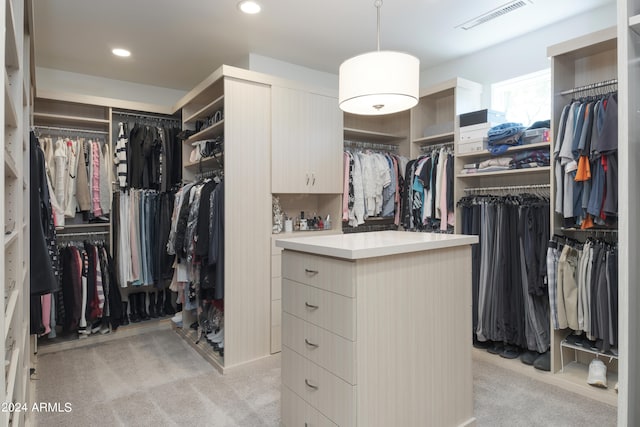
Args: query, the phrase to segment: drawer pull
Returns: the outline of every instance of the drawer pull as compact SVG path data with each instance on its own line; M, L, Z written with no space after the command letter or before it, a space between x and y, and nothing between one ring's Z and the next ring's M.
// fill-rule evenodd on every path
M310 347L314 348L314 349L319 347L319 345L317 344L315 344L311 342L307 339L305 337L305 343Z
M320 307L315 305L310 304L307 302L305 302L305 306L310 309L313 310L317 309Z
M305 267L305 271L307 274L311 274L313 275L318 274L318 271L317 270L313 270L307 269Z
M314 390L318 390L319 387L310 383L309 382L306 378L305 380L305 384L310 388Z

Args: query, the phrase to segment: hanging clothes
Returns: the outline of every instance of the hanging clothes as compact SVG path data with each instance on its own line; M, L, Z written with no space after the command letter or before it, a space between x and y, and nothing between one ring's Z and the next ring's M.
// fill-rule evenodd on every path
M462 233L479 235L479 243L472 248L472 288L474 341L483 342L489 341L503 343L507 346L543 353L550 348L549 317L549 298L546 283L546 243L550 225L549 200L536 196L523 194L515 196L466 196L457 203L462 212Z

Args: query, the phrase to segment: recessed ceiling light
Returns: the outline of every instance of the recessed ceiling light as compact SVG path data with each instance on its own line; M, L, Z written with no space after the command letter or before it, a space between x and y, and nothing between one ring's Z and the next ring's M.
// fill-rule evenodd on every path
M250 0L243 0L238 3L238 8L243 12L249 14L256 14L260 12L261 10L261 6L256 1Z
M125 49L119 48L114 48L113 50L112 48L112 53L117 56L122 57L129 57L131 54L131 52Z

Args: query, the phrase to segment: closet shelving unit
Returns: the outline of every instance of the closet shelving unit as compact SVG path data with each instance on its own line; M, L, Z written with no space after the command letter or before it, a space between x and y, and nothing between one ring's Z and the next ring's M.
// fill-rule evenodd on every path
M637 161L640 156L640 70L640 0L617 0L618 16L617 32L618 42L618 70L619 148L618 158L619 166L619 198L625 202L619 204L619 347L620 354L619 371L618 425L640 425L640 408L637 403L640 395L640 368L637 362L640 358L640 297L640 289L637 285L640 277L640 266L638 262L638 253L640 253L640 226L637 220L640 209L640 198L638 194L640 183L640 171L637 166Z
M614 27L548 47L547 54L551 58L552 74L552 147L555 142L562 109L571 99L573 89L617 78L617 35ZM593 398L613 405L617 405L617 394L613 387L618 380L618 361L606 354L600 357L607 366L608 389L595 388L587 384L588 365L594 355L577 347L571 347L563 342L570 330L551 331L551 371L563 384L567 388ZM562 217L555 213L554 203L556 190L555 185L554 168L551 167L551 227L552 233L568 236L583 242L588 236L594 236L602 231L589 231L562 229ZM562 359L575 361L562 366ZM613 238L617 237L616 233L609 233ZM620 354L620 360L624 360L624 354ZM552 159L552 166L556 159Z
M31 104L30 93L30 40L28 32L31 24L28 6L23 0L6 0L0 15L0 21L4 23L1 39L4 50L2 57L4 74L4 104L0 117L3 122L2 146L0 163L4 169L0 176L2 192L3 207L0 211L0 220L4 228L4 245L0 258L0 275L2 282L0 289L0 304L2 308L0 318L0 330L2 330L1 349L4 356L4 366L0 390L3 402L8 405L26 402L30 405L29 384L30 345L29 338L29 219L29 118ZM0 425L24 425L28 416L27 412L1 411L0 416Z
M224 162L219 174L224 175L225 195L225 229L224 358L213 352L205 339L196 344L196 334L188 327L194 320L183 314L184 328L175 330L216 368L221 372L238 365L270 355L270 284L271 192L271 167L270 163L271 145L270 83L263 75L223 65L182 98L174 107L174 111L182 110L183 129L195 129L195 121L211 115L220 108L224 108L224 120L183 142L183 180L194 181L201 169L186 162L192 149L191 142L220 134L224 134ZM205 170L220 167L213 163L199 164Z
M110 127L111 129L110 111L108 107L76 102L65 101L56 99L35 98L33 109L33 123L36 133L40 136L50 136L54 139L60 136L76 136L81 135L85 137L94 136L103 139L107 144L111 139ZM81 213L74 218L65 218L65 226L58 230L58 234L98 231L103 231L109 228L109 223L84 223Z
M458 115L480 109L482 86L475 82L457 77L421 90L419 102L411 111L410 140L410 147L409 154L410 158L416 158L422 154L423 148L441 144L452 143L452 148L458 140L459 130Z

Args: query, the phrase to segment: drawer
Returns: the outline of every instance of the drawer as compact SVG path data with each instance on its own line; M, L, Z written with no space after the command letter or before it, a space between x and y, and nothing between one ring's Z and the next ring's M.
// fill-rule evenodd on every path
M287 313L282 313L282 330L283 344L351 384L356 385L355 356L355 342L350 341Z
M356 271L355 263L322 256L308 254L292 251L286 251L282 256L282 277L350 297L355 297Z
M272 277L271 280L271 300L280 300L282 296L282 278L280 277Z
M339 427L303 400L286 386L282 386L281 411L281 422L283 426L288 427Z
M281 277L282 275L282 269L281 265L282 261L281 262L282 256L280 255L272 255L271 260L271 277Z
M312 362L298 354L286 346L282 347L282 379L283 385L289 388L309 404L337 424L341 426L355 426L356 396L356 387L351 385Z
M305 285L282 278L283 293L282 304L283 311L292 314L313 324L321 327L352 341L356 339L355 329L356 309L355 299L329 292L310 286Z

